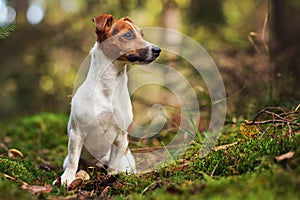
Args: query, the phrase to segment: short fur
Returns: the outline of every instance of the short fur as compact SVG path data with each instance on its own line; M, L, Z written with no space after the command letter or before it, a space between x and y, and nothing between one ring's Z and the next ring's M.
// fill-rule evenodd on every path
M146 64L151 62L157 58L160 53L160 49L156 46L144 40L141 30L133 24L132 20L127 17L117 21L112 15L103 14L93 18L96 28L97 40L94 46L90 52L91 59L89 72L86 79L76 92L72 99L71 106L71 111L68 126L69 143L68 144L68 155L65 160L64 165L64 174L53 183L57 184L70 185L74 179L80 162L86 166L108 166L108 173L114 174L120 172L136 172L134 158L128 148L128 130L133 122L133 118L131 102L127 86L127 63L137 63Z

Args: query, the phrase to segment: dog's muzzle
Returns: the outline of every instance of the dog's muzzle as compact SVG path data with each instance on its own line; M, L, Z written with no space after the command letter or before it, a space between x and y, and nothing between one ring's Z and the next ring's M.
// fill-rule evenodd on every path
M160 54L161 50L159 47L155 46L152 46L149 48L150 47L146 48L137 50L136 54L131 54L127 55L127 58L129 62L131 62L135 63L135 62L148 64L149 63L153 62Z

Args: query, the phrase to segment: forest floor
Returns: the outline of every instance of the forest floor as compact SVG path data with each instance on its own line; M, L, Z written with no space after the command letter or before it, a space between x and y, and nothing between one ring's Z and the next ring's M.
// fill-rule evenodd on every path
M110 176L91 168L88 172L90 179L84 181L80 179L72 184L72 189L58 186L52 186L52 182L62 173L61 165L67 152L67 139L66 128L68 117L64 115L46 113L16 120L12 122L0 124L0 199L132 199L257 199L300 199L300 148L299 113L288 113L284 115L278 114L282 121L276 118L277 114L261 121L257 120L253 123L243 120L226 124L215 147L204 157L200 156L201 142L195 139L184 154L178 159L174 160L166 166L146 173L134 175L122 174Z

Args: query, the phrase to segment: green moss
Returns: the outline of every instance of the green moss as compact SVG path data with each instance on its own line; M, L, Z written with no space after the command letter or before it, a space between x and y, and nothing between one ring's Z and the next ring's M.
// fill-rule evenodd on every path
M68 117L64 115L46 113L28 117L16 120L8 124L0 124L0 139L6 147L1 149L0 150L2 155L0 158L0 176L3 177L2 174L6 174L16 179L15 181L11 181L4 179L7 182L12 183L9 185L16 185L12 190L17 190L16 198L7 198L10 199L23 199L21 198L17 198L19 194L29 193L21 190L20 187L23 181L31 185L38 185L51 184L58 177L58 173L61 173L62 165L63 160L67 152L67 137L66 130ZM12 159L7 157L7 150L12 148L15 148L19 150L23 153L24 157L23 159ZM58 187L54 187L52 194L66 194L64 189L59 189ZM52 166L55 170L46 171L40 168L40 165L46 165Z
M42 114L33 116L20 119L13 122L5 126L3 124L0 134L0 140L3 141L9 140L5 144L8 149L15 148L21 151L27 159L31 160L38 164L42 163L46 161L51 162L55 167L60 168L63 161L63 157L67 154L67 144L68 138L66 132L68 116L64 115L55 114L47 113ZM0 149L0 153L6 153L6 149Z
M0 195L1 199L6 200L26 199L31 199L33 200L38 198L34 196L33 196L29 193L28 192L21 189L20 190L20 185L8 180L2 176L0 176Z
M225 149L216 151L210 151L206 157L200 157L199 152L201 148L201 144L192 144L184 156L186 163L175 162L167 167L151 173L139 176L121 176L119 182L126 186L117 197L122 198L129 195L133 199L182 199L186 198L197 199L222 199L224 198L237 199L245 198L250 199L255 199L259 198L270 199L284 198L284 195L291 199L297 199L299 194L299 189L300 183L299 179L300 165L300 149L297 147L300 142L300 135L295 134L290 137L286 136L282 137L281 132L278 137L270 134L261 136L254 139L242 139L243 135L231 137L230 142L234 142L231 138L237 138L238 143ZM293 158L282 161L275 161L275 157L283 154L293 150L296 154Z
M238 142L238 143L218 151L211 150L204 158L200 156L201 143L195 141L188 149L179 161L174 161L166 167L146 174L134 175L121 174L111 182L103 185L101 181L97 183L97 174L91 173L92 179L86 183L86 187L80 187L87 192L95 191L94 197L124 199L222 199L226 198L233 199L281 199L285 198L298 200L300 188L300 151L298 147L300 142L300 134L293 134L289 136L280 133L268 132L264 134L258 133L249 138L239 134L239 128L235 126L231 128L227 127L221 136L218 145ZM61 165L67 151L67 137L65 133L68 116L49 114L42 114L15 121L8 125L0 124L1 129L0 136L6 148L1 150L3 155L0 159L0 174L6 174L13 177L16 181L6 180L3 175L0 179L0 196L6 199L23 199L34 198L27 192L20 189L21 182L25 181L31 185L39 185L50 184L61 172ZM68 193L66 189L55 186L50 194L44 194L42 198L73 195L75 193ZM7 157L6 153L8 148L17 148L26 156L22 159L12 159ZM295 154L291 159L280 161L275 161L275 157L283 154L293 150ZM41 169L38 165L48 163L54 165L54 170L46 171ZM105 187L107 192L101 195ZM5 189L10 191L4 194Z
M215 180L208 183L204 191L194 196L196 197L200 197L205 199L209 198L218 199L230 198L231 199L244 199L242 198L251 199L298 199L299 193L299 181L296 180L296 177L291 177L288 173L280 171L268 171L261 173L247 173L239 176L235 176L223 178L219 180Z
M129 199L196 199L254 199L298 199L300 192L300 182L296 176L292 176L288 173L278 168L276 170L268 171L261 173L247 173L237 176L229 176L218 179L207 177L207 179L200 179L192 181L184 180L177 184L175 184L171 181L159 185L155 182L156 187L151 189L145 193L134 193L129 196ZM122 195L117 197L117 199L123 199L124 195Z
M33 182L34 178L34 176L32 172L27 168L26 168L22 162L23 161L18 161L12 160L5 158L1 158L0 156L0 172L6 174L7 174L17 179L18 180L28 182Z

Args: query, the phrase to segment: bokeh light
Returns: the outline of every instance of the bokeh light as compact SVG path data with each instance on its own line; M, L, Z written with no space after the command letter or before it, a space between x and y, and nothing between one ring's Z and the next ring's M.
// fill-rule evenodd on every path
M69 12L74 12L78 11L79 7L79 4L77 0L61 0L61 7L62 7L64 11Z
M0 25L8 25L13 23L15 19L16 15L16 12L14 8L6 6L6 1L4 0L0 0Z
M44 17L45 13L45 6L44 1L33 1L31 2L26 14L27 19L30 24L35 25L40 23Z

